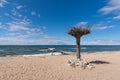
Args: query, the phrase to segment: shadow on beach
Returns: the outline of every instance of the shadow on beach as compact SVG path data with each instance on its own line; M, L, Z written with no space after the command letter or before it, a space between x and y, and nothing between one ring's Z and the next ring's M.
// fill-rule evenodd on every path
M96 61L91 61L88 63L99 64L110 64L110 62L98 60L94 60Z

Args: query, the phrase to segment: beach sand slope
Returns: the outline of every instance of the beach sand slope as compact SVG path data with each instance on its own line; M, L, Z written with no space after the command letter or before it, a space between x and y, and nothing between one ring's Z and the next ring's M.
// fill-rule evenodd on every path
M95 67L95 68L91 70L89 69L82 69L79 67L74 68L69 66L68 67L67 61L69 60L73 60L77 58L73 55L69 55L53 56L44 56L26 57L8 57L0 58L0 80L120 80L120 52L105 52L100 54L99 53L91 54L82 54L82 58L85 58L87 61L92 63Z

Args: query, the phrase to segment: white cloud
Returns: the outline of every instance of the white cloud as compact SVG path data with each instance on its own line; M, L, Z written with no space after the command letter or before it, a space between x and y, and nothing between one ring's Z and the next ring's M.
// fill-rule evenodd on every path
M3 14L6 16L9 16L9 14L7 13Z
M75 25L77 26L86 26L88 22L80 22Z
M108 25L108 24L103 22L99 22L99 23L92 26L90 26L86 25L89 23L87 22L80 22L75 25L76 26L83 26L87 27L87 26L91 29L94 30L103 30L112 28L116 27L113 25Z
M81 44L84 45L120 45L120 40L90 40L86 41L81 41Z
M31 14L32 16L36 16L36 17L40 18L41 15L37 13L34 11L32 11Z
M16 9L12 9L12 14L15 16L19 15L18 11Z
M92 30L103 30L112 28L116 27L114 25L110 25L106 24L103 22L99 22L99 23L92 26Z
M7 26L8 29L6 30L11 31L16 31L22 30L26 30L30 29L26 27L29 26L30 23L26 21L14 21L7 23L8 27Z
M9 3L5 0L0 0L0 5L1 9L6 3Z
M30 39L23 37L0 37L0 44L3 45L7 45L5 44L10 45L54 45L52 44L56 45L60 45L62 44L66 45L64 44L69 45L75 45L75 41L67 40L62 40L55 38L51 38L50 35L48 39L41 37L43 38L35 39ZM120 45L120 40L104 40L100 39L102 40L81 40L81 45Z
M33 11L32 10L31 15L35 16L37 14L35 13L37 12Z
M11 11L14 18L15 17L21 18L22 16L22 14L16 9L14 7Z
M22 17L21 13L20 15L19 13L18 17Z
M28 44L32 41L28 41L27 43L27 39L20 38L12 37L5 37L1 38L0 36L0 42L1 40L0 44L4 45L8 44L6 45L23 45Z
M113 19L120 19L120 15L113 17Z
M46 39L55 39L57 37L53 36L43 35L43 38Z
M106 29L114 28L114 26L113 25L107 25L104 22L101 23L100 21L98 24L95 24L96 25L90 26L90 29L92 29L92 30L105 30ZM84 26L87 27L88 22L79 22L79 23L77 23L75 26ZM89 26L88 27L89 27Z
M108 0L108 1L107 5L100 9L99 12L102 12L103 15L113 13L119 13L120 9L120 0Z
M19 9L18 10L22 8L24 6L20 5L15 7L17 8L15 9Z
M103 30L113 28L115 26L102 26L94 28L96 30Z
M33 25L25 19L17 19L14 21L9 22L5 24L0 23L2 24L0 24L0 29L7 31L9 33L7 33L3 35L14 37L25 37L23 38L37 37L39 34L39 36L44 33L41 31L41 27L36 25Z
M10 45L54 45L52 44L56 45L60 44L58 45L63 44L72 44L73 42L69 40L60 40L56 38L51 38L51 36L48 37L50 38L46 38L48 39L41 37L43 38L35 39L30 39L23 37L0 37L0 44L3 45L7 45L5 44ZM53 36L52 35L52 37L53 37Z
M0 27L1 29L5 30L7 30L5 31L9 33L7 33L2 37L0 37L0 44L3 45L34 45L32 44L37 45L48 45L52 44L50 45L55 44L53 45L57 44L55 45L60 44L72 44L73 42L69 40L61 40L54 36L52 36L45 34L41 31L41 29L44 30L44 27L46 31L46 27L45 26L41 27L37 26L38 27L33 27L36 25L31 25L30 23L25 20L20 20L16 19L16 21L12 21L8 23L5 25L4 26L1 22L2 27Z

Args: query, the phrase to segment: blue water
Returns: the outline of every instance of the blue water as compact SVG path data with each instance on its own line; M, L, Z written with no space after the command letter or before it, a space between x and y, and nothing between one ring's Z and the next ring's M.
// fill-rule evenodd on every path
M76 46L74 45L23 45L25 46L16 45L18 46L14 45L0 45L0 57L8 56L19 55L25 55L40 54L44 54L42 55L47 54L51 52L47 49L51 48L55 48L55 50L59 52L59 51L63 51L74 52L76 51ZM120 51L120 46L116 45L112 46L114 45L109 46L111 45L108 46L104 45L97 46L99 45L82 45L81 48L81 52L89 52L87 53L96 52L111 51Z

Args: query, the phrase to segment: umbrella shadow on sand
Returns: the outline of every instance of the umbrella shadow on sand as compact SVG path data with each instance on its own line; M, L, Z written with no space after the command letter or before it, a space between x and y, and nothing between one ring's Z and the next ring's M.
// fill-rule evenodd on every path
M97 64L110 64L110 62L99 60L94 60L96 61L91 61L88 63Z

